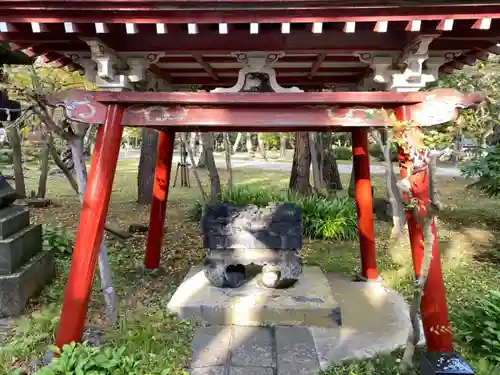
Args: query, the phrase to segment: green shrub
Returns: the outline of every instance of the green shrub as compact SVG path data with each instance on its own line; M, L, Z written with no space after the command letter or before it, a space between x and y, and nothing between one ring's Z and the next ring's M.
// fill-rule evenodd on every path
M479 188L490 197L496 196L500 195L500 145L496 145L488 148L478 153L468 162L461 168L462 175L467 178L474 178L478 176L479 180L471 185Z
M376 159L380 161L384 161L384 158L380 145L377 143L369 145L369 155ZM398 160L398 152L395 146L391 146L391 161L393 162L397 162Z
M44 250L48 250L53 252L57 255L68 255L72 253L73 244L73 240L71 236L67 232L56 229L55 228L45 227L43 233L43 246Z
M9 165L13 163L13 154L11 149L0 149L0 164L5 164Z
M260 207L263 207L271 203L291 203L296 205L301 209L303 229L305 237L333 240L351 240L356 238L357 234L357 216L355 202L349 197L333 198L317 196L304 197L288 191L275 191L244 187L235 187L231 192L223 190L222 201L226 203L243 205L248 204L253 204ZM196 220L201 220L202 204L198 200L190 210L189 215Z
M495 363L500 363L500 290L491 290L486 295L476 299L472 305L472 308L464 308L459 311L455 320L457 323L456 335L458 339L465 341L474 353Z
M3 342L0 334L0 374L11 374L13 370L11 368L14 364L21 363L29 363L35 357L41 358L45 353L48 343L55 341L55 334L59 321L60 307L55 305L50 305L41 310L22 317L17 323L15 327L7 332Z
M118 375L139 374L139 362L132 357L124 355L127 347L113 348L106 348L90 347L85 344L80 343L76 344L74 342L69 345L64 345L62 352L59 357L53 360L50 365L39 370L35 375L60 375L73 374L77 375L81 374ZM52 349L57 352L57 348Z
M348 147L336 147L333 151L334 154L336 159L341 160L352 160L352 149Z

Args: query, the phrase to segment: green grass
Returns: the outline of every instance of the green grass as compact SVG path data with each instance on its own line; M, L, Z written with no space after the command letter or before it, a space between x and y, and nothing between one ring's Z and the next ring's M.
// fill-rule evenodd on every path
M197 226L185 214L199 197L199 193L193 182L192 188L171 188L168 205L168 224L162 256L162 269L156 275L144 274L142 261L146 237L139 234L124 242L107 236L114 281L119 300L120 324L118 328L104 330L106 345L128 348L126 354L135 355L139 359L152 354L146 373L159 374L166 366L181 371L189 359L192 329L164 313L169 297L190 266L199 262L205 255ZM498 260L498 243L500 223L500 200L487 198L479 192L466 189L463 182L450 178L440 178L439 183L443 202L447 205L439 219L439 240L449 307L453 326L459 326L462 310L474 308L475 298L492 289L497 289L500 282L500 270ZM58 277L26 311L22 326L23 336L11 337L10 344L2 343L0 351L0 374L4 375L11 366L23 369L33 368L34 358L45 352L46 344L52 342L68 268L68 258L60 255L57 262ZM136 193L137 161L127 160L119 163L112 194L108 220L125 230L131 223L148 223L148 207L135 204ZM376 221L375 226L378 263L383 277L388 285L406 296L410 296L412 281L411 257L408 247L395 247L388 241L390 229L389 224ZM324 271L351 275L359 270L359 246L357 241L329 241L305 239L302 253L306 263L319 265ZM31 210L32 221L63 229L72 235L78 223L79 202L62 175L54 175L49 177L48 196L57 204L48 208ZM289 175L278 171L264 172L257 170L235 170L233 178L239 188L279 191L287 187ZM331 375L395 375L399 352L389 356L332 367L326 374ZM478 355L474 348L458 340L455 347L470 361L478 375L494 375L500 372ZM102 327L102 300L97 279L89 310L89 324L93 327ZM26 172L28 190L36 190L38 174L35 167ZM383 177L378 175L373 178L376 196L384 196ZM344 186L348 185L349 175L342 175ZM221 170L221 178L224 182L228 176ZM203 171L204 184L209 181ZM169 349L172 339L177 344Z

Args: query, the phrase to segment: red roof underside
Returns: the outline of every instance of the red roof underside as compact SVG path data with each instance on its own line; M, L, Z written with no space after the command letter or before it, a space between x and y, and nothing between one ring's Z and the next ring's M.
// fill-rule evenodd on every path
M12 49L26 49L30 55L45 55L47 61L58 61L64 65L76 66L78 56L90 52L84 38L97 38L117 52L131 55L135 52L166 54L151 70L172 84L187 85L199 85L209 88L235 85L238 70L242 67L230 53L253 51L286 52L285 56L274 65L278 75L278 82L285 86L294 85L306 88L319 88L331 85L355 84L371 74L371 69L360 61L354 52L386 54L397 57L408 43L421 34L441 34L430 45L430 56L446 53L450 61L441 69L448 73L487 56L488 52L497 52L496 44L500 41L500 3L484 5L486 1L476 1L471 5L462 6L447 0L426 2L426 6L417 6L422 1L322 1L299 0L291 1L157 1L89 0L85 1L3 0L0 4L0 21L7 25L8 30L0 33L0 42L10 42ZM312 32L313 22L322 22L321 34ZM96 33L96 22L105 23L106 33ZM444 19L454 19L451 30L442 28ZM355 22L355 32L346 32L346 22ZM258 33L250 34L250 23L259 23ZM167 34L158 34L157 23L165 24ZM220 34L219 23L227 23L227 34ZM34 32L30 22L39 22L41 32ZM188 33L188 23L196 24L196 34ZM64 22L73 24L75 32L67 33ZM410 31L410 24L420 21L418 31ZM133 23L133 33L127 33L125 23ZM289 33L283 33L282 23L290 23ZM384 32L380 32L379 26L385 21L389 21ZM487 29L481 21L485 18L491 20Z

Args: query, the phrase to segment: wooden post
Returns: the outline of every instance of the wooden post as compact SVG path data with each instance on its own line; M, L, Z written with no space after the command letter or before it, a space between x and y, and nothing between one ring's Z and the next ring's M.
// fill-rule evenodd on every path
M157 157L155 171L155 178L153 190L153 198L151 207L147 243L144 263L146 269L151 270L158 269L160 262L160 258L164 229L165 215L167 203L172 162L174 147L175 132L167 130L160 132L158 140Z
M85 190L73 255L64 297L59 328L58 329L56 343L59 348L74 341L80 341L83 332L98 254L103 236L104 228L120 146L121 137L123 130L121 124L124 108L116 104L112 104L108 107L104 124L99 127L86 189Z
M427 351L432 352L451 352L453 347L452 340L452 334L448 316L448 312L445 289L442 275L441 262L437 239L437 234L435 222L432 222L432 229L434 239L432 249L432 257L421 303L421 314L425 337L427 345ZM411 213L407 213L407 218L414 271L417 278L419 277L422 266L424 253L423 236L423 231L421 226L417 222ZM414 197L424 202L429 202L429 196L428 171L415 174L413 178L411 191ZM401 121L405 121L409 120L405 107L398 107L395 112L397 119ZM401 178L406 178L406 168L400 167ZM400 160L408 158L401 148L399 154Z
M358 224L361 258L361 277L366 280L374 280L378 279L378 273L376 261L376 254L374 236L373 207L371 187L367 131L361 128L357 128L352 131L353 155L353 163L355 183L355 193L358 217Z

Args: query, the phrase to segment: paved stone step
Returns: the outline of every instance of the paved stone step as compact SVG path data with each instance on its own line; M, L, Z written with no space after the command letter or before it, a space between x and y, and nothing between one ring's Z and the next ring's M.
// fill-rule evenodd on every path
M207 327L198 327L193 338L192 349L191 375L314 375L320 373L320 368L314 342L310 332L306 327L283 327L279 326L275 328L242 326L209 326Z
M277 362L278 375L316 375L320 372L320 368L313 338L309 330L305 327L276 327L276 334Z

